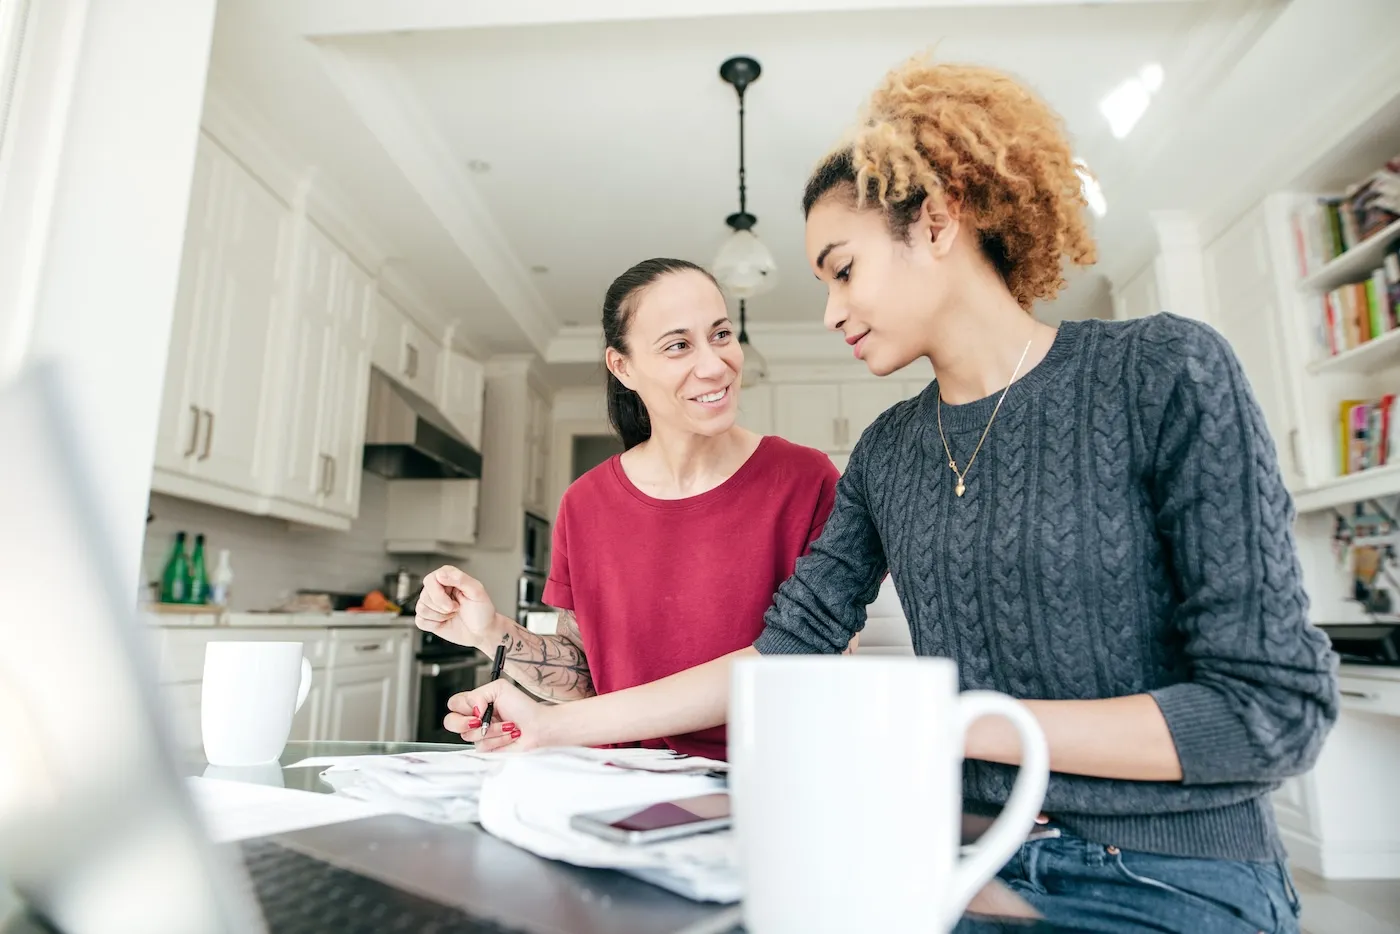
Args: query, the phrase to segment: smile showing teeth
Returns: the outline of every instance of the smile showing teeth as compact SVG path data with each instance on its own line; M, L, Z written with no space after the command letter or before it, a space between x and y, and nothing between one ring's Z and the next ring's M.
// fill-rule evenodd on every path
M720 401L727 395L727 386L726 388L712 393L696 397L694 400L701 403L712 403Z

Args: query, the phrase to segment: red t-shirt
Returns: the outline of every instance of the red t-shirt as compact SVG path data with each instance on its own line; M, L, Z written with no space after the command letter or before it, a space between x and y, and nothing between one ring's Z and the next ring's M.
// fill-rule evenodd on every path
M627 478L617 455L580 477L564 494L553 533L553 554L543 602L575 613L596 692L602 694L654 681L751 645L763 629L763 618L779 585L791 575L796 561L817 538L833 506L838 471L824 453L767 435L749 459L725 483L700 495L677 500L656 499L642 492ZM725 727L664 739L665 744L683 753L723 759L728 755Z

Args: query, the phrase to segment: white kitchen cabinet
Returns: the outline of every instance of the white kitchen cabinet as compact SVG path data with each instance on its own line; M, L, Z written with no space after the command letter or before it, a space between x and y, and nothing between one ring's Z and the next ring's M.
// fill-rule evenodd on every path
M791 441L831 453L849 453L864 430L884 411L909 396L910 385L905 380L862 380L842 383L786 383L773 385L773 427L775 433Z
M388 485L388 517L386 523L386 550L391 553L426 554L449 556L465 556L470 545L476 540L479 481L470 479L452 480L417 480L401 479Z
M374 280L342 255L336 306L336 338L333 346L327 384L329 396L321 429L323 451L329 466L321 506L333 513L351 520L358 515L367 409L370 348L374 333L374 299L376 288Z
M439 394L443 413L454 427L472 447L480 449L483 421L483 402L485 373L483 365L470 357L446 349L441 358L442 390Z
M377 299L378 332L373 344L373 362L396 382L428 401L439 404L440 388L439 382L444 352L440 346L424 329L414 322L390 299L381 294Z
M547 480L551 429L551 407L544 395L531 388L528 399L529 410L527 420L526 455L526 482L524 504L527 509L544 517L548 512L547 500L548 496Z
M305 224L296 273L296 299L282 423L285 434L282 463L275 495L281 499L310 509L298 519L343 528L357 515L371 348L374 338L374 282L349 257L313 224Z
M773 434L773 387L768 383L740 389L738 423L743 427L762 435Z
M207 627L166 627L157 632L156 651L159 660L160 694L178 751L197 751L202 747L200 717L204 649L210 641L301 641L312 668L312 684L306 700L293 719L289 740L347 740L408 741L411 731L409 718L412 694L418 689L413 669L413 634L403 628L364 627L328 628L213 626Z
M773 432L791 442L830 452L838 450L841 387L836 383L819 384L785 383L773 385Z
M281 312L278 261L289 230L289 213L284 205L209 137L200 135L181 275L177 293L155 460L154 489L188 495L190 478L253 495L264 486L263 406L271 324Z
M343 740L360 741L388 741L392 739L396 712L395 666L385 663L332 671L327 691L327 717L324 738L331 741Z

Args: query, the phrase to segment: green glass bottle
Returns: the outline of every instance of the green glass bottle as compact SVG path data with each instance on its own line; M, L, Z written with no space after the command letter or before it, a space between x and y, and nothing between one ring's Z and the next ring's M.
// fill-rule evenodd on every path
M176 536L174 546L167 561L162 575L161 588L161 601L166 604L187 602L189 589L189 567L185 552L186 532L180 531Z
M210 589L206 565L204 535L199 533L195 540L195 545L189 568L188 602L192 604L203 604L208 602Z

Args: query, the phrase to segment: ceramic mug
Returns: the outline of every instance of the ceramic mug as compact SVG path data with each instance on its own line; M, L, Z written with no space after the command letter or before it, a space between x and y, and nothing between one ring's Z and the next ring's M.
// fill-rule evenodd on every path
M729 726L730 784L744 883L744 922L750 934L848 934L853 931L949 932L974 897L1021 845L1039 812L1048 782L1048 757L1043 733L1027 707L1005 695L981 690L959 694L956 664L946 659L902 657L780 656L738 660L733 669ZM1022 763L1006 807L969 855L959 859L962 821L962 768L965 733L970 722L987 715L1005 716L1021 735Z
M250 766L273 762L280 756L290 733L293 717L305 701L312 683L312 669L300 642L253 642L215 641L206 646L201 702L201 726L206 762L216 766Z

